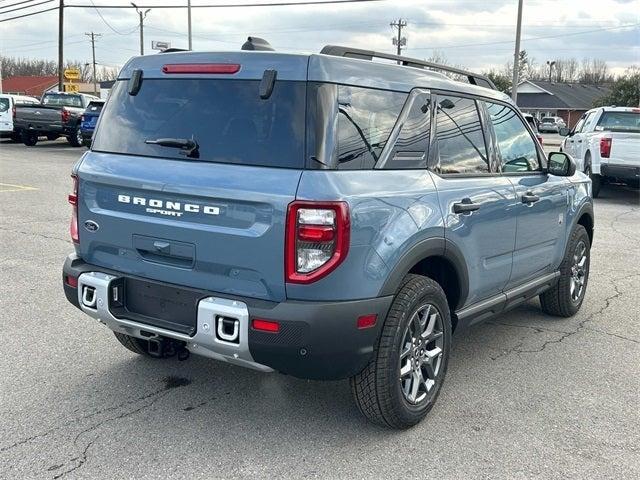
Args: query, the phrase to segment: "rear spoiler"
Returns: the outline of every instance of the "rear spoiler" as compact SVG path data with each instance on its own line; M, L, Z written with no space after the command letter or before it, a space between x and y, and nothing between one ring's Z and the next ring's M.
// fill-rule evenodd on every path
M397 61L399 65L407 66L417 68L453 73L467 78L468 83L474 85L497 90L495 84L486 76L461 69L413 58L391 54L362 49L341 46L327 45L321 50L321 54L359 59L372 61L375 58Z

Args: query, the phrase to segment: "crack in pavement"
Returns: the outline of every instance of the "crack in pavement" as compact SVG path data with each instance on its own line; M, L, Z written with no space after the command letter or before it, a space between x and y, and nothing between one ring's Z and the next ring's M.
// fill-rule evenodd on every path
M28 232L11 229L10 228L0 227L0 230L3 231L25 235L29 236L38 237L45 239L50 239L55 240L62 241L67 244L71 244L71 240L61 238L59 237L36 233L32 232Z
M640 276L640 272L615 279L611 281L615 293L605 298L605 303L600 309L594 312L579 322L576 328L569 332L532 326L520 325L497 322L486 322L490 324L530 329L537 333L541 333L546 331L561 334L558 338L545 341L539 349L522 349L523 341L508 349L491 359L495 360L513 353L538 353L544 351L549 345L561 343L568 338L578 333L583 329L603 334L635 343L640 344L638 340L613 333L586 327L586 324L606 311L611 305L614 300L624 295L621 291L617 283L627 279Z
M618 234L632 241L637 244L640 240L636 237L631 236L619 230L615 226L615 222L619 221L620 217L624 216L628 214L633 213L640 210L640 208L632 208L619 214L613 217L610 222L609 225L612 230Z
M109 421L124 417L138 412L150 406L172 390L190 384L190 380L174 377L164 377L165 385L145 395L131 399L116 405L102 409L69 421L45 431L19 440L10 445L0 447L0 454L35 440L43 438L63 429L70 426L105 413L114 411L133 404L155 397L153 401L129 412L113 417L107 419L97 424L98 427ZM80 435L96 428L85 429L77 435L75 442Z

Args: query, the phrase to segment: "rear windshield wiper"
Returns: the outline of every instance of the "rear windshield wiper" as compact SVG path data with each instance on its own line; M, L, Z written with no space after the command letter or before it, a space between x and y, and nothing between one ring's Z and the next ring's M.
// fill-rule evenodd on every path
M159 138L157 139L149 139L145 140L145 144L150 144L179 149L190 158L199 158L199 145L194 139L170 138Z

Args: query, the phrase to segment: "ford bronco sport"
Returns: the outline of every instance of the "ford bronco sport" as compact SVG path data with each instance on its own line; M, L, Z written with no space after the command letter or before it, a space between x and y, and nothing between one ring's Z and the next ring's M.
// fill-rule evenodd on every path
M402 429L418 423L434 405L447 371L453 332L539 296L544 312L567 317L578 312L586 293L594 220L589 180L563 152L546 156L517 108L484 77L407 58L341 47L325 47L321 54L302 55L260 51L215 53L179 52L134 58L123 68L100 117L91 148L73 168L71 236L76 247L63 266L63 290L71 303L112 330L120 343L137 354L161 357L193 353L266 372L276 371L308 379L349 379L360 412L378 424ZM453 81L433 68L448 70L467 81Z

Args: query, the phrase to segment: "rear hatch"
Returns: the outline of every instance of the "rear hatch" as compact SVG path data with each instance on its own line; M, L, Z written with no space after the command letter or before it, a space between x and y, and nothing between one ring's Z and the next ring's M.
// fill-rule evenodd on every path
M611 132L604 136L611 138L611 149L609 157L611 163L623 165L636 166L640 166L640 108L627 111L604 111L597 124L595 131Z
M78 169L79 195L80 254L87 262L145 278L221 293L277 301L285 299L284 250L286 208L294 198L304 162L307 57L252 52L220 54L169 54L138 58L124 68L101 114L91 151L86 154ZM264 70L277 70L277 78L269 95L265 95ZM142 82L136 83L137 70L142 71Z
M81 118L81 129L90 131L94 130L101 111L105 102L91 101L84 112Z

